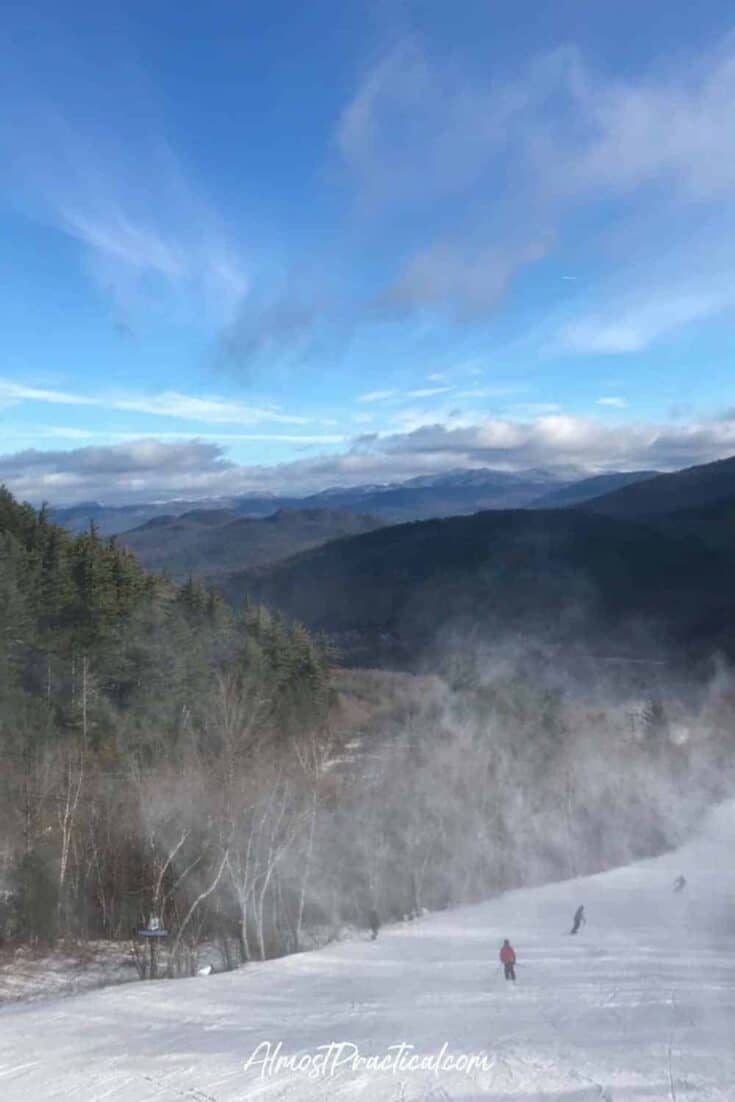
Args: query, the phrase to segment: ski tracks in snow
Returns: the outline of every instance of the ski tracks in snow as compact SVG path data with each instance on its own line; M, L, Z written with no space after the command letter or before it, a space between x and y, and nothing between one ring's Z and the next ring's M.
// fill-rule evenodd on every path
M137 983L69 997L0 1008L0 1100L9 1102L735 1102L735 871L731 859L735 804L717 810L701 836L675 854L586 879L510 893L495 900L384 929L376 942L358 940L225 974L171 982ZM363 1057L383 1056L395 1044L411 1044L418 1055L436 1054L446 1042L453 1054L486 1054L488 1068L443 1073L347 1069L316 1080L290 1068L268 1077L244 1065L258 1044L280 1042L287 1055L315 1053L321 1044L353 1043ZM496 959L503 938L510 937L518 953L518 983L504 981ZM589 922L577 939L560 933L581 901ZM671 883L684 870L690 896L671 898Z

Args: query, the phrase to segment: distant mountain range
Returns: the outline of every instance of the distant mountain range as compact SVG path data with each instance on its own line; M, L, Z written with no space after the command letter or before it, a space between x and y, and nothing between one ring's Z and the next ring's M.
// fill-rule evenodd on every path
M575 504L656 472L614 473L593 478L573 479L573 474L535 470L514 473L487 469L449 471L441 475L420 476L401 483L334 488L303 497L256 495L193 502L181 501L112 507L91 503L50 510L52 519L73 531L83 531L93 522L102 535L115 537L135 552L147 569L166 571L178 579L191 575L211 579L223 573L271 563L335 539L372 530L382 525L427 518L470 514L485 509L522 508Z
M628 519L651 518L684 509L697 509L735 497L735 456L727 459L683 469L671 474L659 474L634 484L623 484L602 496L598 496L586 507L608 516Z
M578 504L607 491L653 475L657 472L620 472L574 480L570 471L564 474L532 469L517 474L485 468L412 478L402 483L334 488L304 497L254 495L193 502L181 501L113 507L92 503L51 510L52 519L77 533L94 523L102 535L112 535L135 552L147 569L166 571L178 579L191 575L211 579L223 573L271 563L335 539L372 530L382 525L438 517L471 514L486 509L557 507Z
M646 470L630 472L616 472L585 478L547 493L533 501L533 508L562 508L587 502L627 486L657 477L659 472Z
M548 643L582 645L605 638L610 646L654 657L672 652L700 657L719 651L735 658L735 578L730 567L735 540L735 463L733 459L631 484L577 507L552 510L502 510L388 527L364 535L337 541L260 569L233 573L220 582L224 594L235 603L248 595L327 633L353 657L361 651L366 661L374 660L387 640L413 656L432 647L447 629L464 626L494 641L528 636ZM700 494L705 504L691 507Z
M332 488L307 496L259 494L197 501L174 501L121 506L106 506L93 502L50 509L51 519L71 530L82 531L93 521L104 536L129 531L159 517L171 518L193 513L212 512L224 519L235 516L266 517L282 510L338 509L373 516L386 523L472 513L483 509L551 507L578 503L639 479L653 477L657 472L617 472L591 478L581 478L578 473L531 470L515 473L483 468L472 470L457 470L438 475L422 476L398 483Z
M353 658L371 662L385 645L412 657L435 645L449 627L469 626L493 639L531 637L555 644L606 639L612 647L655 655L672 649L701 656L715 649L735 657L735 585L730 568L735 536L735 458L663 475L652 471L622 472L583 478L533 471L512 474L487 469L416 478L400 484L333 489L302 498L255 496L227 500L106 510L98 506L56 511L55 518L79 526L86 510L104 530L142 516L145 522L117 536L149 567L205 577L236 604L247 596L264 602L331 636Z
M110 536L132 529L160 516L178 515L201 508L217 511L221 509L221 504L213 500L204 502L196 501L177 501L119 506L109 506L93 501L80 503L68 506L57 506L48 508L48 515L50 520L74 533L82 533L94 524L101 535Z
M189 575L209 577L238 568L251 567L275 561L343 536L368 532L380 526L380 520L339 509L303 509L281 510L265 518L242 517L232 510L197 509L178 516L157 516L138 528L118 535L117 540L134 551L140 562L148 569L168 572L179 580Z
M568 485L570 480L555 473L542 470L529 470L517 473L484 468L477 470L457 470L438 475L416 477L401 483L382 486L359 486L346 489L328 489L305 500L312 506L337 506L377 516L387 523L399 523L404 521L465 514L487 509L529 507L537 498L553 489Z

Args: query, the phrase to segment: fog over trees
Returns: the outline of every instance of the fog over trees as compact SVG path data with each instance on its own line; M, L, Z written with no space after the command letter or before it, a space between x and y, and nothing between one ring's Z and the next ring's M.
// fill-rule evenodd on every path
M168 931L159 973L175 975L193 971L202 942L218 944L224 966L294 952L337 936L345 925L365 926L371 908L388 920L489 896L506 888L593 871L671 846L728 784L723 764L732 752L735 699L727 676L668 698L630 688L626 697L604 681L584 692L553 663L522 647L499 654L492 640L448 641L430 676L339 669L326 642L258 605L229 608L216 593L191 580L183 585L143 572L130 552L90 531L74 537L2 490L0 513L0 937L10 945L102 938L125 941L154 915ZM151 969L147 957L138 953L141 976Z

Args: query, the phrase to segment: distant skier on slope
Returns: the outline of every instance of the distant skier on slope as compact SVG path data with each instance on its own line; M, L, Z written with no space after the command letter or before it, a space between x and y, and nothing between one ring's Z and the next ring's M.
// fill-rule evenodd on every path
M683 875L679 875L674 882L673 887L673 891L676 893L683 891L686 886L687 882Z
M374 940L377 938L381 924L377 909L373 908L368 912L368 924L372 935L371 939Z
M580 929L581 925L586 923L586 918L583 905L580 905L575 912L573 920L573 926L570 932L571 935L576 935Z
M516 954L508 939L505 939L500 951L499 956L504 968L505 979L515 981L516 979L515 972Z

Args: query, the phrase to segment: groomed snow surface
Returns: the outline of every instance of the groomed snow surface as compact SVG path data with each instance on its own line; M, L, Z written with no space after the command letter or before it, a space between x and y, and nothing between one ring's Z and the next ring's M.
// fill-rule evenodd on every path
M674 854L590 878L510 893L496 900L384 929L376 942L362 939L208 978L130 984L66 998L5 1006L0 1012L0 1100L74 1100L78 1102L205 1102L247 1099L278 1102L366 1099L375 1102L473 1102L477 1100L650 1102L735 1101L735 805L717 808L695 840ZM445 1057L486 1055L486 1067L462 1070L411 1070L409 1055L437 1058L446 1044ZM510 938L518 953L518 983L504 982L497 956L503 937ZM277 1055L283 1058L305 1055L304 1070L247 1062L254 1053ZM567 934L577 904L584 903L589 921L577 938ZM344 1044L322 1055L323 1073L311 1079L321 1045ZM381 1070L354 1063L359 1058L392 1061ZM688 888L676 895L671 884L683 872ZM399 1059L395 1045L415 1046Z

